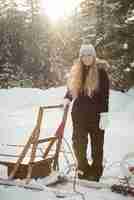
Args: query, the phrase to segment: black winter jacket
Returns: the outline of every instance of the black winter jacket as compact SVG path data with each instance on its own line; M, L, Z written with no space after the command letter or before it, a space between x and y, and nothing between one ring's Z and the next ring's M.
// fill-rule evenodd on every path
M72 119L75 120L80 121L94 119L99 114L103 112L108 112L109 96L109 79L107 74L104 68L98 68L99 72L99 89L95 92L94 93L92 97L89 97L89 96L82 93L76 98L73 104L72 111ZM64 98L68 98L71 102L73 98L69 90L66 93Z

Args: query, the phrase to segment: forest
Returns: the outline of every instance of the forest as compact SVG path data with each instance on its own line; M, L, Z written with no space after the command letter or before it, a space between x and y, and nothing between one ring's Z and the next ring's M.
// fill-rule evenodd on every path
M134 85L134 55L133 51L134 47L134 0L81 0L72 10L68 16L61 17L57 21L53 22L42 8L41 0L0 0L0 88L21 87L25 87L48 88L54 86L65 85L67 77L74 60L78 57L78 53L81 43L87 42L92 43L95 47L97 52L97 56L101 59L108 62L110 67L107 70L111 80L111 88L118 90L125 91Z

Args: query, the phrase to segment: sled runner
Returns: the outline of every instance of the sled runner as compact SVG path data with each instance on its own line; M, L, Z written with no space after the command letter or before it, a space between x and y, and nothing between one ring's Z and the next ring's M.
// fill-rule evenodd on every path
M8 180L17 179L17 178L22 179L26 179L26 183L29 183L31 178L36 178L48 176L52 171L54 169L58 169L58 159L62 141L64 130L65 125L67 117L68 109L68 105L64 110L64 111L61 122L55 133L53 137L51 137L43 139L39 139L40 135L40 129L42 121L43 115L44 110L46 109L59 108L64 106L62 105L57 105L55 106L50 106L40 107L39 110L36 125L31 134L28 140L17 160L17 162L7 161L0 161L0 164L7 166L8 170ZM36 153L38 145L44 143L48 143L47 147L44 150L43 155L41 160L36 161ZM27 163L22 163L29 149L31 150L29 162ZM56 145L56 148L54 153L50 156L49 154L54 144Z
M11 180L5 179L0 178L0 185L5 186L15 187L19 187L25 189L31 190L39 192L39 191L43 191L44 189L43 185L41 185L34 183L25 184L25 183L19 181L19 182L15 180Z

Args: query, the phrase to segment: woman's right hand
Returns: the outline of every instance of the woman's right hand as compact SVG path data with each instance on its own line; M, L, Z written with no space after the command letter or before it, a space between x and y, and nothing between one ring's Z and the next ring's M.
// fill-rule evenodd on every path
M71 101L67 98L66 97L63 101L63 106L64 110L68 105L69 107L69 105Z

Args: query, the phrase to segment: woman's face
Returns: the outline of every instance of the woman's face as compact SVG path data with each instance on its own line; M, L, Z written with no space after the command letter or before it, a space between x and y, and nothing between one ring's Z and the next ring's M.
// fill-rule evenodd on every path
M90 55L85 55L81 57L81 60L84 65L91 66L92 65L94 61L94 57Z

